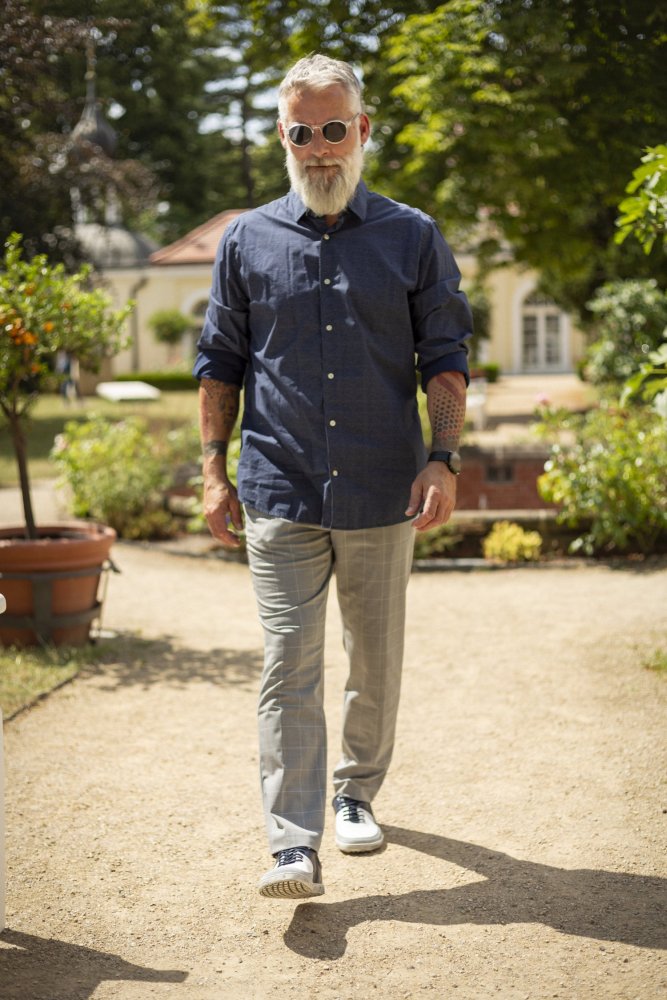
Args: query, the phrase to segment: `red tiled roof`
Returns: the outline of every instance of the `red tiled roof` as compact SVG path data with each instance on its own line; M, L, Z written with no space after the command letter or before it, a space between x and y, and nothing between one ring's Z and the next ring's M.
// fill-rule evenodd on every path
M222 212L173 243L151 254L150 259L151 264L160 265L201 264L212 264L214 260L219 241L226 227L238 216L247 209L231 209Z

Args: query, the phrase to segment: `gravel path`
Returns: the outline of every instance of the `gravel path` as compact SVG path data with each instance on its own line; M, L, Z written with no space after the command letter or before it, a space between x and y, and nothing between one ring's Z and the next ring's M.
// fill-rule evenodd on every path
M70 684L5 726L7 781L8 928L0 937L0 996L5 1000L216 1000L228 997L281 998L531 998L658 998L667 995L666 678L642 668L643 658L665 642L667 567L615 570L604 566L473 572L417 573L411 581L404 689L394 764L375 807L387 835L386 849L369 856L346 856L335 850L330 820L322 852L326 895L315 902L266 901L256 893L256 880L268 864L258 790L255 711L262 646L246 567L118 545L114 556L123 573L110 580L104 626L122 633L122 656ZM336 756L345 666L333 599L327 645L327 700L332 758Z

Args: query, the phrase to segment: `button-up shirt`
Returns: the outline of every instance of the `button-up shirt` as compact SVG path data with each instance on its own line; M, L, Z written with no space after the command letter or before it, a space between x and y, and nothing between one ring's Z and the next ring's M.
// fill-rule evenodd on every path
M245 386L238 477L239 499L265 514L328 528L357 529L403 522L411 485L426 459L417 403L417 367L424 387L430 378L443 371L459 371L468 377L466 340L472 330L470 308L459 286L460 274L451 251L432 219L421 212L370 192L361 181L352 201L333 227L309 212L296 192L241 215L226 228L216 254L211 295L194 370L195 376Z

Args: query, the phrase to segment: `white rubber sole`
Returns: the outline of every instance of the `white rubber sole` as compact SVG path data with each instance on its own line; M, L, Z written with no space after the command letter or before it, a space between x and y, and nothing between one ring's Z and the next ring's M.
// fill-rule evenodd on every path
M341 852L350 854L357 853L364 853L373 851L378 849L384 844L384 835L380 831L380 835L371 840L357 840L351 841L336 838L336 845Z
M289 899L300 899L317 896L324 894L324 884L313 882L285 873L276 873L270 872L261 879L259 885L259 894L266 898Z

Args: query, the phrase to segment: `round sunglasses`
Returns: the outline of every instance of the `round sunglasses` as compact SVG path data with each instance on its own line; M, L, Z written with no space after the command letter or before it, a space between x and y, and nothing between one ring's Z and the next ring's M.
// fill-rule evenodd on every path
M346 138L349 126L362 112L358 112L351 118L346 121L332 120L321 126L311 126L304 124L296 123L289 126L286 131L290 142L297 147L304 147L311 143L314 137L315 131L320 131L324 139L330 144L339 144Z

